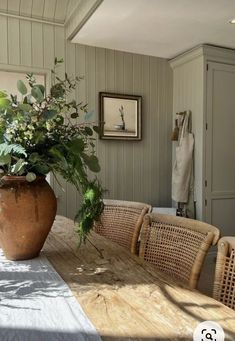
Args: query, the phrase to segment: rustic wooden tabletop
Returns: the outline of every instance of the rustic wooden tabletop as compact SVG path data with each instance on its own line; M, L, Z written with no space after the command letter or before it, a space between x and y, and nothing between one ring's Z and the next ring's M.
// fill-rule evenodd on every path
M85 312L98 331L103 340L134 340L189 341L193 340L193 331L200 322L207 320L215 321L222 326L226 334L226 340L235 340L235 312L211 298L177 283L157 270L152 265L145 263L125 249L93 232L85 244L78 249L78 238L74 230L74 225L73 221L63 217L57 216L51 232L44 247L43 252L70 288Z

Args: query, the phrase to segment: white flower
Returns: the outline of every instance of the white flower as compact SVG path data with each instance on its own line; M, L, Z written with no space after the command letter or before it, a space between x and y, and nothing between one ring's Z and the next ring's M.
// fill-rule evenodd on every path
M19 126L20 129L25 130L26 128L26 123L21 123Z
M38 121L38 117L36 116L32 116L31 118L31 122L34 123L36 123Z

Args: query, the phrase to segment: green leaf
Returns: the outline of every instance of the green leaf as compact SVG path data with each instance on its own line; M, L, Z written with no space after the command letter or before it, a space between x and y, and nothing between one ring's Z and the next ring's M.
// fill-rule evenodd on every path
M84 120L87 121L93 116L93 112L86 112L84 116Z
M44 97L45 91L45 87L41 84L37 84L34 86L37 86L40 90Z
M0 155L0 166L1 166L5 165L10 164L11 160L11 158L10 154L5 154L7 155Z
M92 201L94 200L95 196L95 192L93 188L88 188L85 193L84 195L84 199L87 201L93 202Z
M5 91L0 91L0 98L3 98L7 97L7 93L6 95Z
M98 126L93 126L93 130L98 134L100 133L100 127Z
M36 174L32 172L28 172L26 176L26 180L29 182L33 182L36 178Z
M25 103L33 104L34 100L32 95L30 94L29 94L25 97L24 102Z
M57 148L55 147L57 146L53 146L53 147L49 149L49 154L58 159L62 159L64 157L62 152Z
M93 134L93 132L91 128L86 126L84 129L84 131L86 134L87 135L92 136Z
M42 117L47 120L53 119L57 114L57 111L53 110L48 110L44 112L43 113Z
M37 164L34 166L34 170L39 174L41 174L45 175L49 173L50 171L50 167L45 163L40 163L42 164Z
M13 165L11 169L12 173L15 174L22 175L24 172L24 166L27 165L27 161L26 163L24 159L20 159L16 162L17 163Z
M84 140L82 139L75 139L77 140L72 140L69 145L69 151L75 154L77 154L83 151L85 146Z
M5 98L0 98L0 107L6 107L10 104L10 100Z
M2 143L1 145L0 143L0 155L15 154L21 154L27 157L26 151L25 150L21 145L13 144Z
M40 155L36 152L32 153L29 157L29 159L30 163L36 163L40 161L41 161L41 159Z
M45 140L46 137L44 132L43 131L39 131L39 130L35 132L34 135L34 139L36 144L41 143Z
M31 90L31 93L34 98L39 102L41 102L44 98L42 93L40 89L37 85L34 85Z
M82 153L82 156L85 163L92 172L98 172L100 171L100 167L98 159L95 155L92 155L90 156L84 153Z
M22 80L18 80L17 83L17 88L19 92L23 95L26 95L27 93L27 89L23 81Z
M77 112L75 112L71 114L71 118L75 119L79 116Z
M59 59L56 57L55 56L54 63L55 67L56 65L64 62L63 58Z
M30 104L26 104L22 103L24 104L19 104L18 106L20 110L27 112L31 111L32 110L32 106Z

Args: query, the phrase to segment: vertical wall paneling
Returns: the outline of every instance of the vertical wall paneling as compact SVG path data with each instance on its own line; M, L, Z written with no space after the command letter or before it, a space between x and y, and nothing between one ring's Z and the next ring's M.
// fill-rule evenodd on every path
M142 197L144 202L148 202L148 195L151 191L151 180L150 175L151 171L150 167L151 161L152 163L149 145L149 141L151 141L150 131L151 127L151 119L150 114L151 110L150 99L150 57L144 55L143 60L143 97L144 99L142 105L142 110L143 114L142 119L142 139L143 147L141 156L142 164L142 170L141 179L144 179L142 187L143 191ZM155 177L156 175L154 171L152 174L152 181L155 181Z
M130 141L126 141L123 146L123 165L122 165L124 173L123 180L123 197L127 200L132 200L133 196L133 185L132 180L134 175L133 160L133 148L134 142ZM123 92L129 94L133 94L133 54L129 53L125 53L124 56L123 75L124 81L124 85ZM136 140L137 144L139 143Z
M45 0L44 9L44 15L43 13L44 18L49 19L53 19L55 14L56 2L56 0Z
M143 119L142 123L143 135L142 141L133 141L97 140L97 152L102 168L100 176L104 187L108 189L106 197L127 200L145 201L155 206L171 206L171 146L170 135L172 127L172 72L166 60L158 58L80 45L76 44L76 73L85 76L85 85L81 83L79 87L82 92L82 96L89 104L89 109L93 109L96 118L98 114L98 95L99 91L134 94L143 96Z
M45 0L33 0L32 5L32 16L39 17L37 18L42 18L44 11L44 6Z
M96 82L95 101L95 113L91 119L93 121L94 121L98 123L99 116L98 118L99 105L98 92L101 91L105 91L106 87L106 54L105 49L101 48L97 48L96 51L96 56L95 77ZM97 152L99 156L99 160L101 167L101 168L105 171L100 173L100 179L104 187L106 188L107 186L106 178L107 174L107 170L105 167L106 151L106 147L107 145L101 140L97 138Z
M20 61L21 65L31 66L32 64L32 23L28 21L25 21L21 20L20 23Z
M34 0L24 0L20 2L20 15L27 16L31 16L32 12L32 1Z
M4 63L4 64L8 62L8 22L7 24L8 19L6 17L0 16L0 24L1 40L0 57L0 63Z
M55 46L54 42L55 36L55 29L53 26L49 25L43 25L43 49L44 59L43 57L44 63L44 68L47 68L52 69L54 64L55 52Z
M6 0L1 0L0 3L0 10L2 10L7 11L8 3L8 1Z
M155 174L158 169L160 156L159 151L160 151L159 140L159 113L157 109L159 109L158 94L158 63L159 63L157 59L153 57L150 57L150 112L153 113L150 118L149 140L148 138L149 143L148 147L151 159L151 165L149 162L150 171L155 169L154 180L151 184L150 191L154 192L157 202L159 202L159 174Z
M169 132L167 129L171 123L172 101L173 94L172 93L172 74L169 69L166 65L164 59L161 59L159 63L158 69L157 94L157 102L159 115L158 117L159 137L158 144L159 162L164 164L168 164L171 159L171 152L172 144ZM165 170L157 164L157 170L158 168L160 173L159 176L160 180L159 185L159 200L160 206L163 206L166 201L168 200L168 196L171 189L171 184L168 179L171 178L171 169L170 167ZM163 141L163 144L160 142Z
M93 118L97 117L96 98L96 48L91 47L87 45L85 51L86 55L85 62L86 72L85 76L87 81L86 84L86 103L88 103L88 112L91 112ZM89 170L88 172L88 176L92 178L93 175ZM95 141L96 146L97 145L97 141Z
M84 79L80 81L80 82L75 92L76 94L76 100L80 102L81 102L82 100L83 104L87 103L86 91L87 85L86 87L87 81L87 80L85 76L86 72L86 47L84 46L79 46L75 44L75 73L77 76L84 77ZM76 200L76 204L78 209L81 201L81 199L79 193L77 193ZM82 121L82 117L78 118L78 122Z
M55 16L56 20L63 22L64 18L65 18L65 14L67 13L68 0L57 0L55 12Z
M20 45L19 26L19 19L9 18L8 19L8 60L9 64L18 65L20 64Z
M113 178L116 184L116 188L114 194L117 199L124 199L124 189L123 187L125 173L124 175L124 166L123 168L124 161L124 146L125 142L121 141L118 141L113 143L114 161ZM115 84L116 92L119 93L124 93L124 52L119 51L115 51Z
M20 4L20 0L8 0L7 6L7 10L10 12L15 13L17 15L19 15Z
M54 38L55 46L55 56L60 59L63 58L65 61L65 44L64 29L61 27L54 27L55 33L55 40ZM65 64L61 64L57 69L58 74L60 77L64 77L65 68Z
M58 203L58 212L61 214L66 216L67 214L66 210L67 204L66 205L68 195L67 190L67 183L62 177L58 176L59 184L55 180L54 183L54 187L55 191L57 194L58 200L57 205ZM59 59L63 58L65 61L65 46L64 29L60 27L54 27L55 33L54 45L55 57L59 58ZM56 69L56 73L57 73L59 77L64 78L65 68L65 63L59 65Z
M107 190L108 190L107 195L111 198L115 198L116 192L116 181L114 181L113 182L116 165L116 157L115 142L110 140L111 144L107 144L104 140L103 144L105 147L106 152L105 167L106 172L105 173L105 182ZM105 84L106 82L106 91L113 92L115 91L115 52L112 50L107 49L105 54L106 58L106 69L105 67L106 72L105 75L106 79ZM109 147L112 146L112 148Z
M75 187L71 184L67 183L65 196L66 194L66 203L65 201L66 207L66 215L69 217L73 218L77 212L78 208L77 201L77 191ZM75 77L76 71L76 65L75 56L76 58L75 50L76 46L74 44L66 43L66 57L65 55L66 63L66 70L67 74L73 78ZM75 91L72 91L68 96L68 100L71 100L75 99Z
M40 67L42 68L44 63L43 60L43 25L40 23L38 23L32 22L32 64L36 67Z
M142 167L141 156L143 152L143 139L141 142L133 143L133 168L132 181L133 197L137 198L138 202L142 196L143 190L142 181L139 181L139 179L142 179L142 173L141 171ZM143 86L142 82L143 72L143 60L142 56L138 55L133 55L133 94L143 96L142 98L143 102L145 99L143 95ZM142 114L144 117L144 112Z

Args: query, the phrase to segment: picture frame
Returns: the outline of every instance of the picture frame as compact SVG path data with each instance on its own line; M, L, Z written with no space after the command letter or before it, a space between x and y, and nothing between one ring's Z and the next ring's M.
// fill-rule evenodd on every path
M117 140L141 140L142 136L141 127L141 122L142 96L130 95L113 93L105 92L100 92L99 95L99 133L100 139Z

